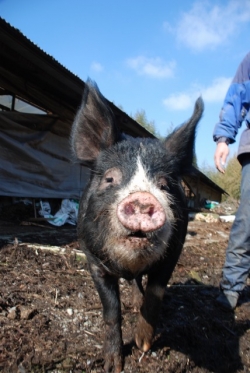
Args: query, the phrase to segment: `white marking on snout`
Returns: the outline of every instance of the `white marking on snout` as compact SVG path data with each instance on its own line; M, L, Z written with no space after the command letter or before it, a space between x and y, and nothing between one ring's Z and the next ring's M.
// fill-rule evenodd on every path
M115 203L118 204L125 198L130 194L137 192L147 192L152 194L159 202L162 206L165 212L166 216L166 220L173 222L174 218L173 213L170 207L172 200L171 195L166 192L159 189L155 184L147 175L147 171L144 167L139 156L138 155L137 162L137 168L135 173L128 185L117 192L116 199Z

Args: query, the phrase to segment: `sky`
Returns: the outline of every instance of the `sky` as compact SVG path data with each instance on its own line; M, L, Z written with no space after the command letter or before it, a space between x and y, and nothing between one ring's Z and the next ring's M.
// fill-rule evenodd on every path
M192 115L195 100L201 95L205 104L205 111L199 125L196 140L196 153L199 168L213 167L213 158L216 145L212 138L214 126L218 122L220 110L227 90L240 62L249 51L248 40L250 33L250 0L181 0L175 1L165 0L23 0L0 0L0 16L20 31L35 44L84 81L88 78L95 80L104 96L118 106L129 115L134 115L137 111L144 110L148 121L153 121L159 134L164 137L170 129L183 123ZM244 122L235 143L230 146L230 155L236 155L240 134L245 127Z

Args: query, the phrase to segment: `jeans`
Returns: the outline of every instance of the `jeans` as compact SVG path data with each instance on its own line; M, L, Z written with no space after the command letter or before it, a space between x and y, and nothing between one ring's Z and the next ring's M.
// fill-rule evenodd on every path
M236 214L234 222L231 229L228 246L226 252L226 258L223 273L223 278L221 282L221 289L224 290L236 291L238 292L242 291L246 283L250 270L250 155L248 154L242 162L241 195L240 200L240 204Z

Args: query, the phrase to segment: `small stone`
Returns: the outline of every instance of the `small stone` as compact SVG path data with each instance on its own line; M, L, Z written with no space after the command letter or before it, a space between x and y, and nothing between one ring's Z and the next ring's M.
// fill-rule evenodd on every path
M13 307L9 309L8 316L7 316L8 318L13 320L16 319L17 316L16 311L16 307Z
M72 316L74 312L72 308L68 308L67 311L68 315L71 316Z

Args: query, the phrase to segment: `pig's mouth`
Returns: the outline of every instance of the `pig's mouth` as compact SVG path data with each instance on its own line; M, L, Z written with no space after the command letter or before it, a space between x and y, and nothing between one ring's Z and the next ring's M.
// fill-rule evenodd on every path
M137 230L139 231L132 232L127 236L129 237L143 239L147 238L147 237L146 233L140 230Z
M145 249L149 244L150 246L150 239L149 234L144 232L140 230L131 232L126 236L125 235L125 239L127 242L126 246L127 245L131 248L137 249L141 248Z

